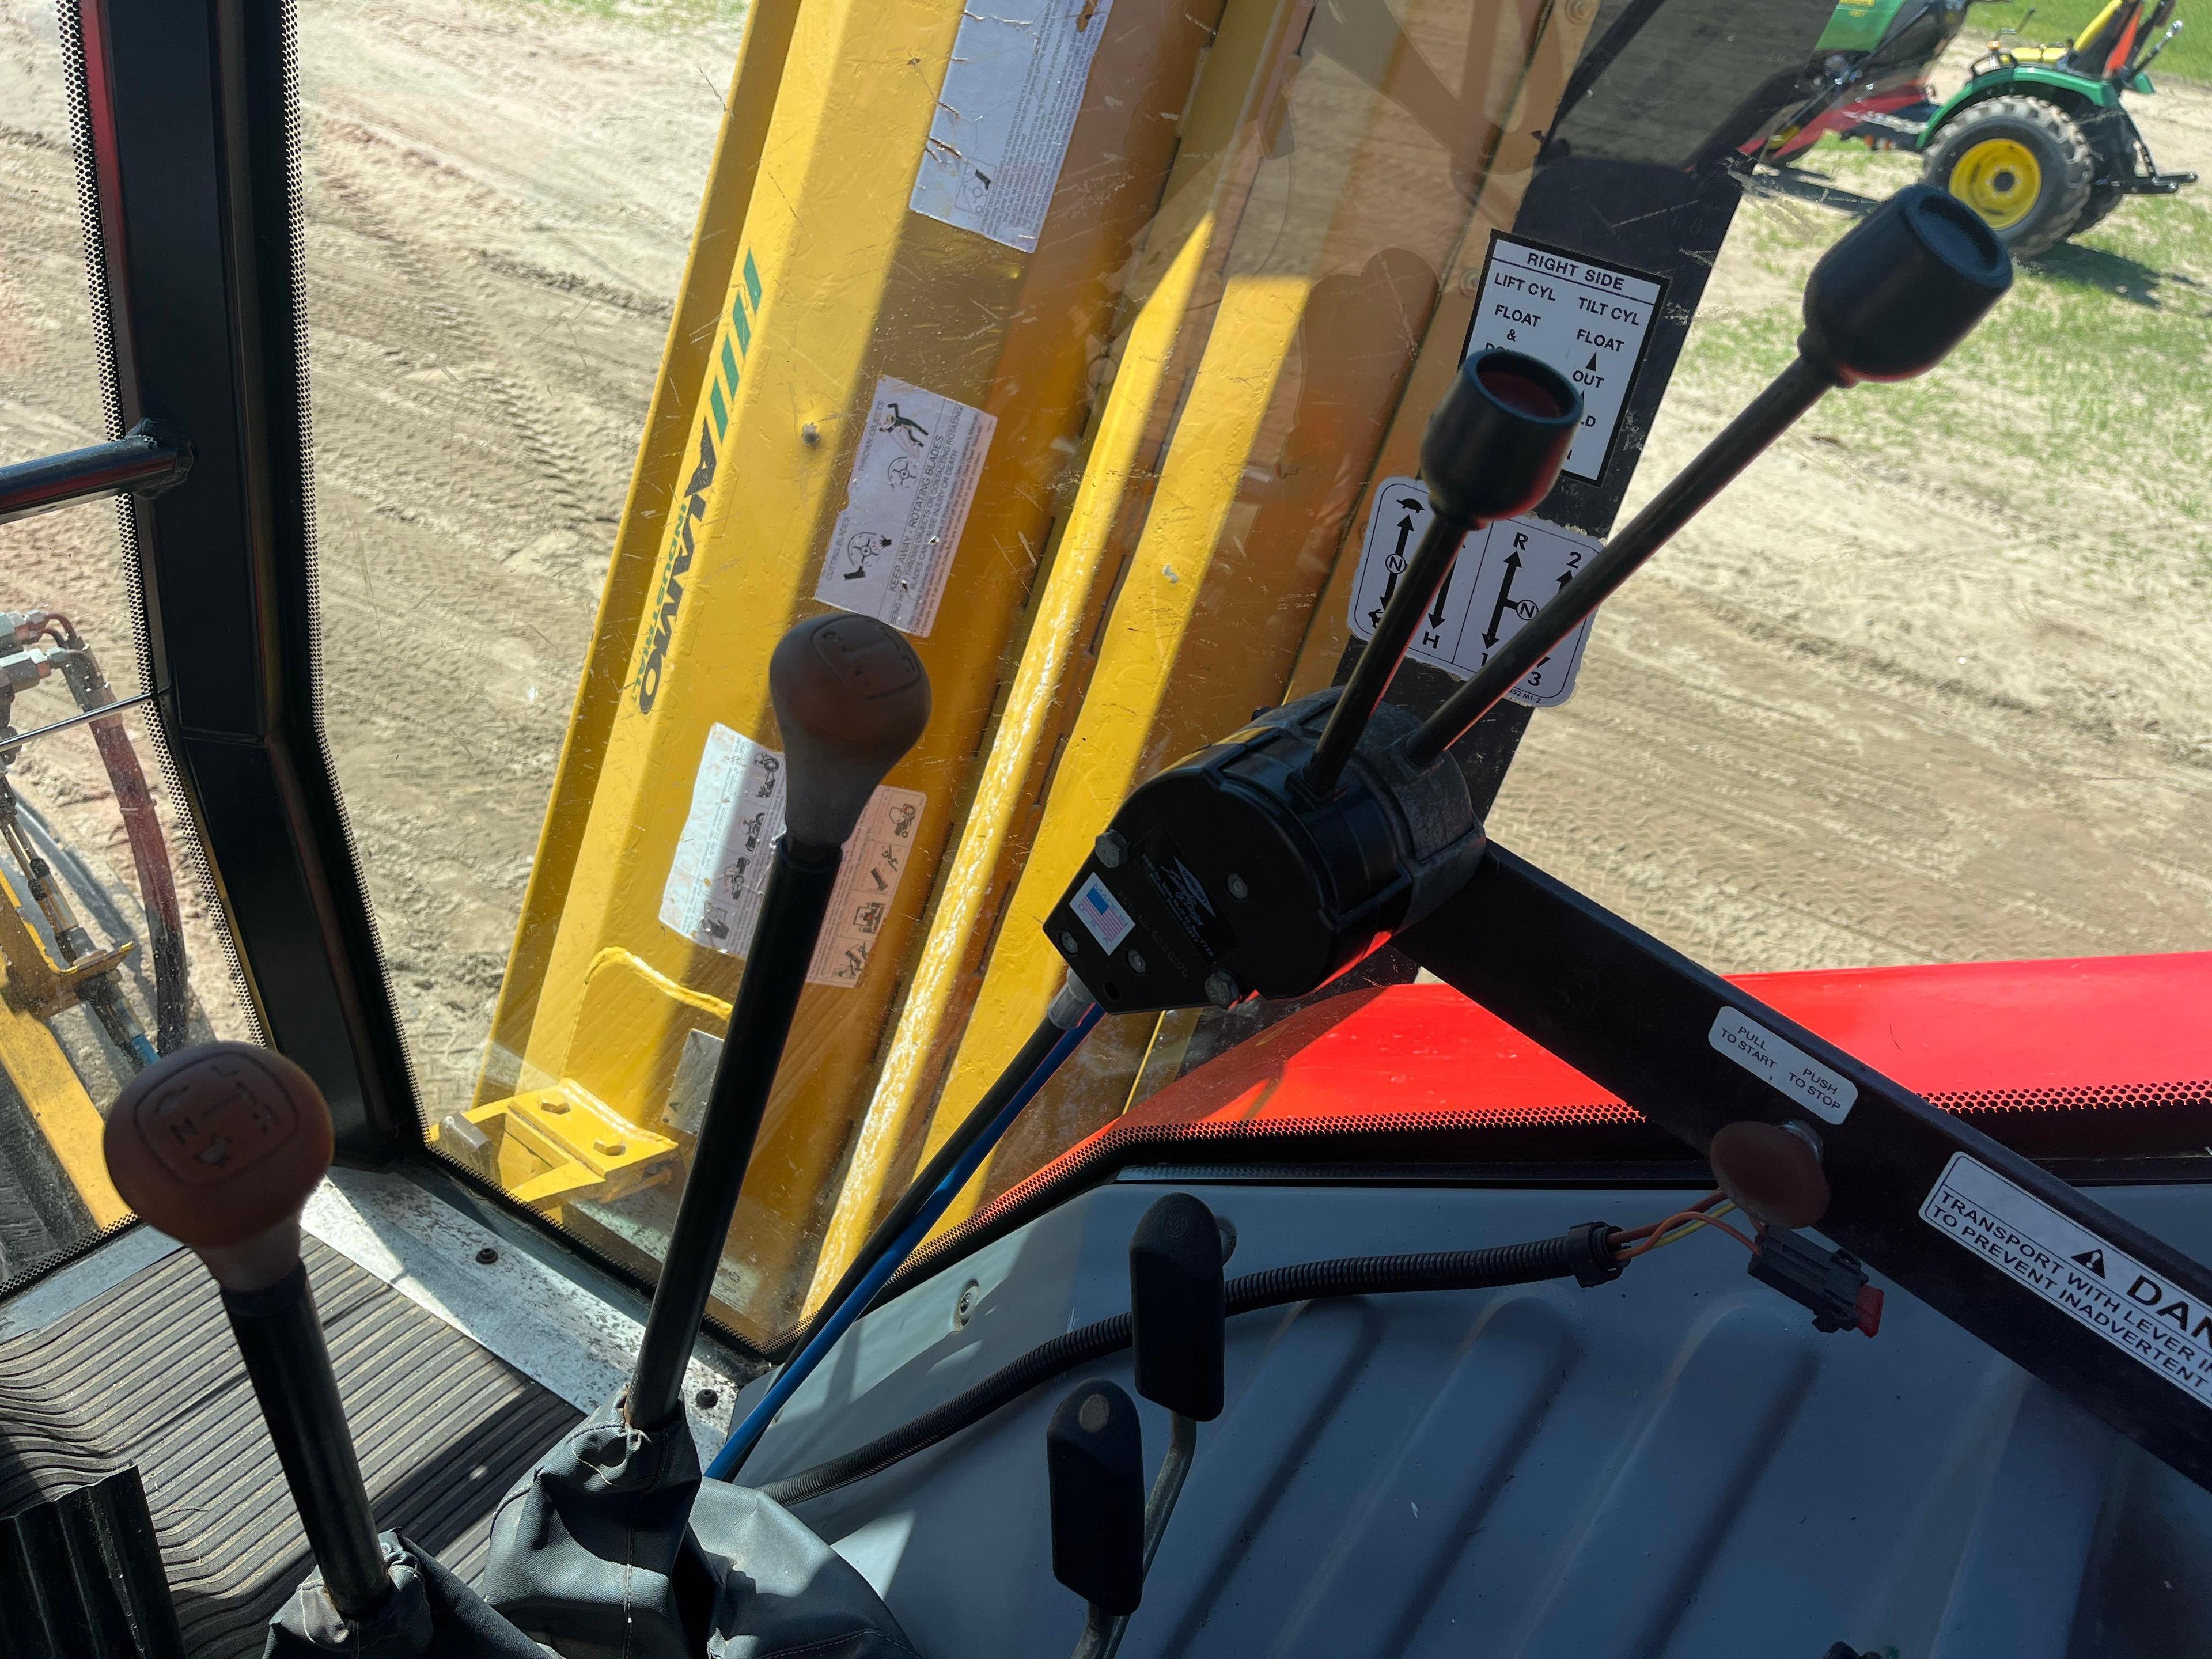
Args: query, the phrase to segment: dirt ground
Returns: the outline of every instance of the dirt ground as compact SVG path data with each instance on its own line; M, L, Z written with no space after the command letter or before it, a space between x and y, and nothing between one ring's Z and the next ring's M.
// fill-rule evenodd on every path
M2198 469L2140 477L2141 435L2201 453L2212 288L2212 191L2124 206L2089 245L2031 271L1985 342L1922 389L1864 388L1808 421L1607 609L1572 703L1539 718L1492 824L1500 839L1723 970L2185 949L2212 944L2212 550ZM301 32L328 726L418 1071L438 1109L458 1103L475 1076L728 79L737 30L729 16L602 15L522 1L303 0ZM49 9L37 0L0 0L0 457L28 456L100 435L74 193ZM1679 466L1786 354L1796 280L1861 202L1911 178L1911 161L1818 155L1810 172L1753 194L1720 264L1631 505ZM125 594L111 520L93 507L10 526L0 560L0 606L66 605L129 678ZM2106 313L2166 334L2187 373L2140 404L2135 431L2050 389L2085 377L2106 392L2125 377L2068 319ZM23 757L18 776L113 860L85 744L50 741ZM2212 94L2170 87L2141 112L2162 164L2212 173ZM43 690L17 716L65 712Z

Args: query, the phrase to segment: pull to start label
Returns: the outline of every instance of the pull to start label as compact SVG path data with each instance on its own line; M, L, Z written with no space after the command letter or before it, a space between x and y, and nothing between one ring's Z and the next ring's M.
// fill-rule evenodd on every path
M1495 234L1485 267L1476 311L1462 357L1492 348L1518 351L1557 369L1576 385L1583 398L1584 419L1563 471L1593 483L1601 478L1610 459L1620 415L1666 288L1659 279L1602 265L1534 243Z
M1918 1212L1923 1221L2209 1407L2212 1406L2212 1304L2167 1280L1998 1173L1964 1152L1954 1154Z

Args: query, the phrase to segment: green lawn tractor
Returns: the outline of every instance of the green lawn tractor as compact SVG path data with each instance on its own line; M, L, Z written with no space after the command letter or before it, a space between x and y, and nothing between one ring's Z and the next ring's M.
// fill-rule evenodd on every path
M2197 179L2194 173L2160 173L2123 101L2124 93L2151 94L2148 66L2182 27L2172 0L2112 0L2072 41L2049 45L2022 44L2009 30L1995 38L1958 91L1939 101L1925 78L1960 31L1972 0L1843 0L1815 52L1822 90L1786 118L1759 150L1757 160L1785 165L1826 134L1923 155L1923 179L1973 206L2016 257L2032 257L2101 222L2129 195L2169 195Z

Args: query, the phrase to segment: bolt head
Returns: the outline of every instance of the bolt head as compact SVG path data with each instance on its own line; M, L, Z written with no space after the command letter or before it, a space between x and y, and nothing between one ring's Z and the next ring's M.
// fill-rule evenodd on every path
M1232 872L1225 878L1225 885L1231 898L1241 901L1249 897L1249 885L1240 875Z
M1139 975L1144 975L1147 970L1147 964L1141 952L1133 949L1127 952L1126 960L1132 972Z
M1099 836L1094 845L1094 853L1098 863L1105 868L1118 868L1123 862L1127 851L1127 842L1118 832L1109 830Z
M498 1250L495 1247L486 1246L478 1249L475 1254L475 1260L480 1265L489 1266L496 1263L500 1258Z
M1224 969L1216 969L1207 976L1203 988L1209 1000L1215 1005L1224 1008L1233 1005L1242 996L1242 990L1234 976Z

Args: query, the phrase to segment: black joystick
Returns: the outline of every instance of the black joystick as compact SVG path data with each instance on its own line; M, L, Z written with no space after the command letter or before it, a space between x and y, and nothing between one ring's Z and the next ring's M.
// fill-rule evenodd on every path
M1522 354L1493 349L1467 358L1424 431L1420 471L1428 490L1432 515L1304 770L1304 783L1317 796L1332 792L1468 533L1498 519L1513 518L1534 507L1552 489L1583 417L1580 392L1557 371Z
M785 635L770 659L770 691L786 754L786 831L777 842L759 915L627 1396L625 1417L631 1427L655 1431L681 1416L683 1381L819 932L837 880L842 843L852 835L875 787L919 738L929 718L932 695L923 665L898 632L872 618L836 612L799 623Z
M1219 1416L1224 1393L1225 1321L1223 1235L1212 1210L1194 1195L1178 1193L1165 1196L1148 1210L1132 1237L1129 1255L1133 1347L1137 1393L1171 1413L1170 1442L1144 1510L1142 1565L1148 1575L1195 1454L1197 1425ZM1113 1659L1129 1621L1126 1613L1116 1618L1096 1649L1096 1659Z
M1102 1379L1079 1386L1060 1402L1047 1431L1047 1457L1054 1577L1087 1602L1085 1633L1075 1651L1078 1659L1097 1659L1109 1632L1140 1603L1145 1571L1145 1489L1140 1429L1135 1404L1122 1389Z
M1797 358L1569 583L1441 706L1404 747L1406 761L1414 769L1431 765L1769 445L1832 389L1915 377L1932 368L1963 339L2011 286L2012 264L2002 243L1972 209L1942 191L1915 185L1890 198L1826 252L1808 282Z
M1044 923L1050 941L1109 1014L1305 996L1461 891L1482 864L1487 844L1476 801L1459 766L1440 763L1447 750L1750 461L1827 391L1862 380L1903 378L1932 367L2009 286L2008 256L1978 216L1942 192L1914 186L1878 208L1823 257L1807 293L1800 355L1783 374L1426 721L1381 699L1419 611L1431 601L1465 527L1485 515L1523 510L1545 493L1572 432L1576 398L1550 369L1503 352L1471 358L1431 424L1422 458L1437 514L1346 685L1258 714L1249 725L1154 775L1125 800Z

